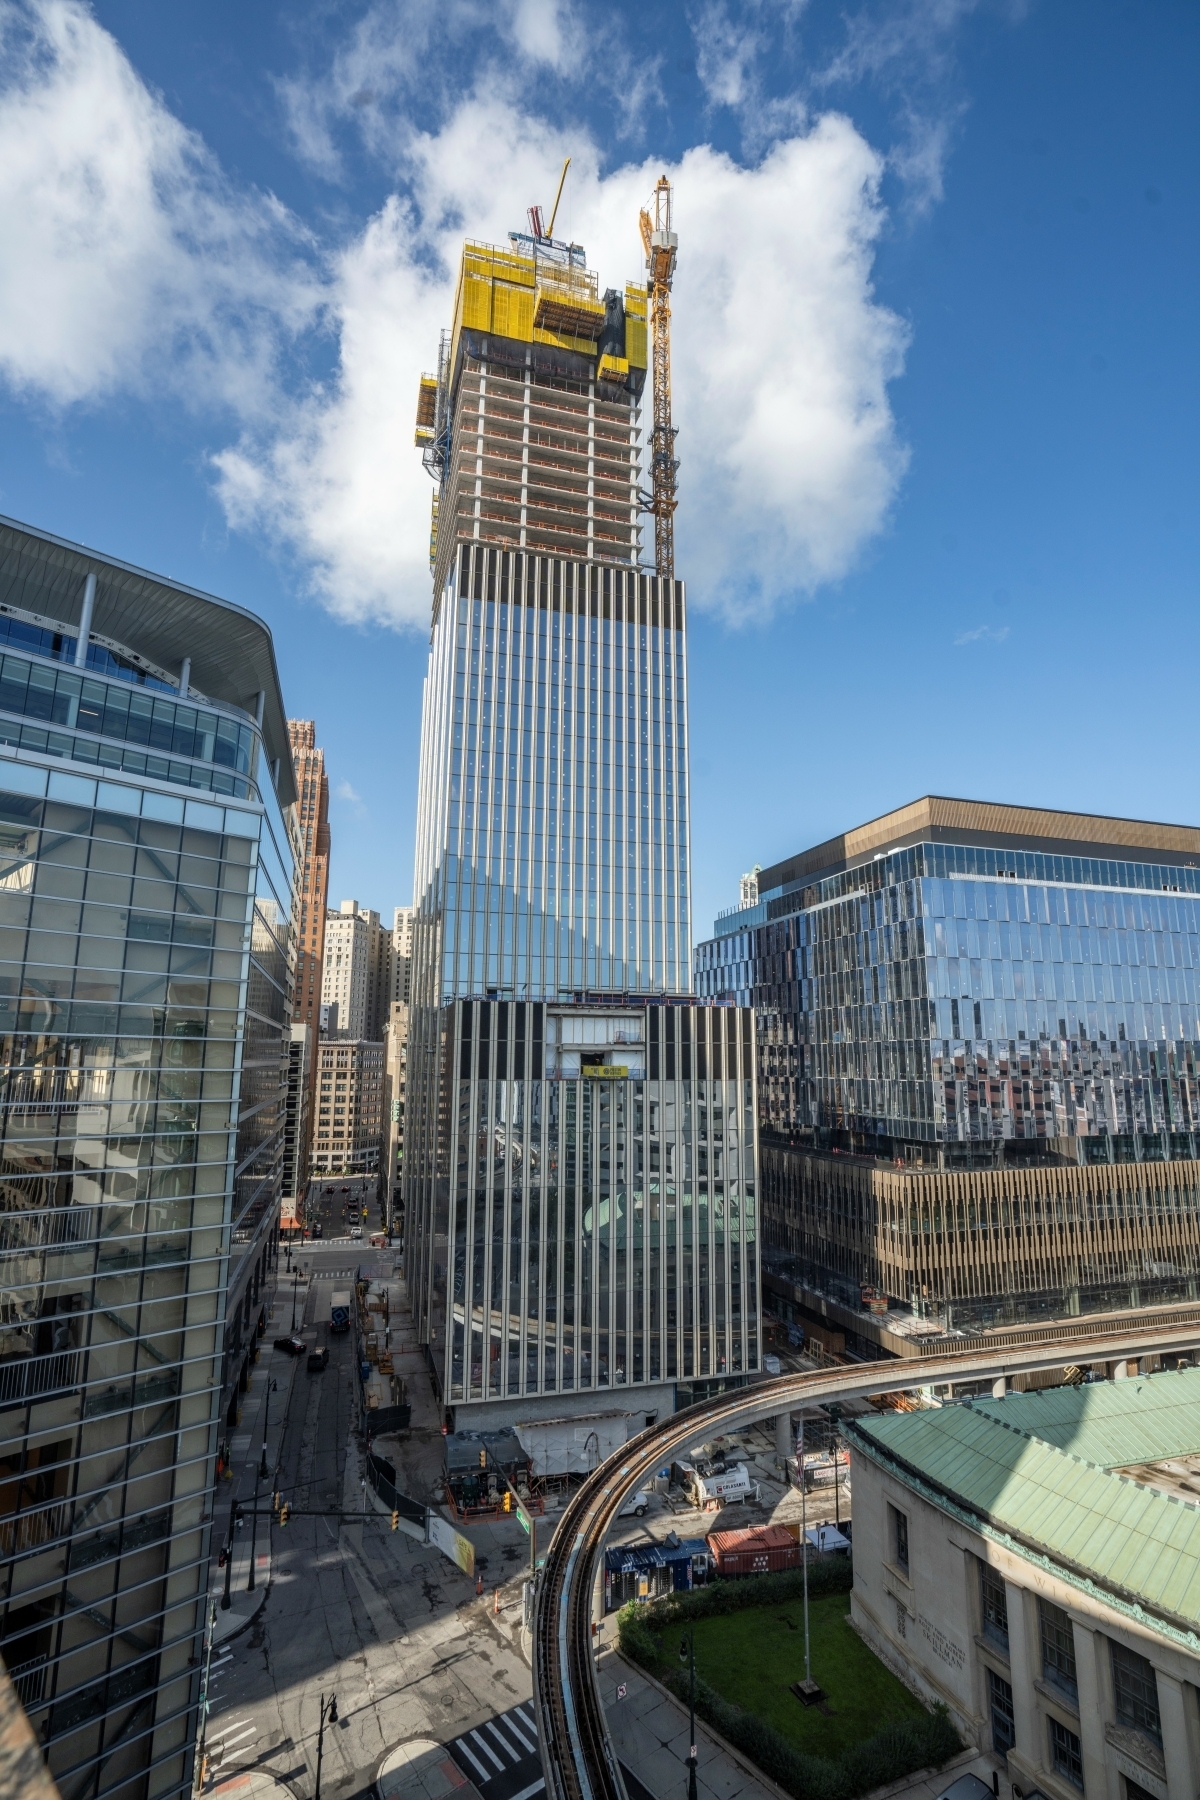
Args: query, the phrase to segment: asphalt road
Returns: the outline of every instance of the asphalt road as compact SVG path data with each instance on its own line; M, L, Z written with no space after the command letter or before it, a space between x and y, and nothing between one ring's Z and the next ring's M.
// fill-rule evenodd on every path
M208 1740L238 1749L237 1770L263 1768L288 1785L299 1800L313 1795L321 1695L337 1694L339 1719L325 1731L321 1789L323 1800L346 1800L367 1790L385 1753L416 1736L448 1742L531 1698L530 1672L500 1632L468 1579L436 1551L390 1529L387 1517L371 1511L353 1519L294 1516L286 1529L272 1527L272 1576L266 1603L246 1631L229 1643L216 1666ZM356 1246L305 1246L299 1259L313 1274L302 1323L305 1336L329 1343L331 1360L322 1375L298 1369L281 1450L278 1485L296 1508L332 1511L363 1508L358 1439L353 1430L354 1382L352 1338L326 1332L330 1295L360 1259ZM289 1281L283 1277L275 1316L285 1329L290 1315Z

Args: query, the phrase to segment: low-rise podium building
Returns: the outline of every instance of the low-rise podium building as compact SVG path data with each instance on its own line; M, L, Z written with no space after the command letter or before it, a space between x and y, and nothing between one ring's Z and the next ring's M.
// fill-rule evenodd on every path
M845 1422L853 1466L855 1563L851 1618L867 1643L929 1703L944 1702L965 1740L1006 1760L1008 1777L1021 1789L1039 1788L1052 1800L1191 1800L1200 1786L1200 1483L1200 1370L1191 1368Z

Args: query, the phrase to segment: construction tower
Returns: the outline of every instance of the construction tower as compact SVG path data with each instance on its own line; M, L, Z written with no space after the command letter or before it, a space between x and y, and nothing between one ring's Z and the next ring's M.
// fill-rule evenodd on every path
M653 215L645 208L640 212L640 228L646 259L650 311L653 426L651 437L651 491L647 504L655 519L655 564L658 577L674 579L673 515L677 504L677 462L674 452L675 429L671 418L670 346L670 296L677 255L678 237L671 227L672 189L665 175L659 178L652 197Z

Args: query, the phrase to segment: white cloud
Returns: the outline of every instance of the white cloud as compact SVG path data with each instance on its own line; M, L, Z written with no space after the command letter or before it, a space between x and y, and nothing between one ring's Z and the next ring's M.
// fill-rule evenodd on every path
M16 389L61 406L124 391L182 396L189 405L234 411L242 435L214 459L218 492L233 526L265 535L301 566L315 592L339 617L419 626L429 618L428 530L431 489L411 440L417 377L434 363L464 234L502 242L532 201L549 204L564 154L573 154L558 229L584 243L605 286L642 275L636 216L663 165L656 159L609 170L581 124L553 128L524 110L519 74L457 99L439 128L420 134L405 124L405 187L332 253L302 238L281 206L228 184L202 142L170 114L79 0L0 0L0 234L22 252L0 266L0 373ZM887 383L900 372L907 330L872 294L871 261L883 218L877 191L883 162L845 117L829 114L781 141L754 167L699 145L673 165L681 249L674 308L675 390L682 471L676 554L696 600L734 616L759 615L844 573L885 520L906 462L887 401ZM507 0L499 15L524 60L568 67L580 29L566 0ZM412 41L387 66L368 30L357 63L348 50L335 101L350 106L369 75L393 98L412 77ZM315 321L328 328L336 366L325 381L298 384L281 363L281 351ZM434 0L411 0L404 10L419 50ZM463 33L476 0L454 0L445 28ZM327 125L314 113L313 144Z
M363 804L361 795L357 792L348 780L343 779L335 787L335 797L354 806L359 807Z
M871 295L871 261L882 218L877 192L882 162L847 120L831 114L748 170L705 146L689 151L673 168L681 244L674 308L674 386L682 468L676 556L697 600L734 616L757 614L847 572L865 541L882 527L905 465L885 391L901 368L907 329ZM559 136L502 98L470 98L438 133L414 141L412 209L392 199L340 260L330 304L341 329L337 378L307 397L269 440L253 434L218 458L221 496L235 525L264 528L313 567L321 596L341 616L415 624L428 618L427 524L431 490L410 439L418 375L434 363L439 330L449 319L461 236L503 241L519 203L548 197L565 146L575 154L563 202L562 229L584 243L604 285L640 276L636 215L662 166L657 160L601 174L598 152L580 131Z
M59 406L121 391L169 388L190 403L225 404L244 414L263 407L273 391L272 371L278 343L310 321L319 294L295 258L295 224L271 198L230 189L202 142L180 124L141 81L115 41L77 0L0 0L0 239L8 249L0 264L0 371L13 388Z
M697 74L711 104L739 108L757 88L756 66L763 43L758 30L751 26L745 13L735 17L725 0L707 0L692 22L697 58Z
M981 625L971 630L966 631L956 636L954 640L955 647L963 647L971 643L985 641L1001 643L1008 637L1010 628L1006 626L996 628L985 625Z
M294 150L308 166L328 180L341 180L345 167L338 138L349 129L371 156L392 171L403 165L415 132L410 108L415 101L449 110L461 97L465 70L473 71L493 53L497 59L489 85L500 91L515 74L569 77L581 70L587 47L587 32L574 0L373 0L328 63L315 75L305 72L280 80L277 85ZM607 64L589 74L604 83ZM619 52L615 60L624 67L628 57Z

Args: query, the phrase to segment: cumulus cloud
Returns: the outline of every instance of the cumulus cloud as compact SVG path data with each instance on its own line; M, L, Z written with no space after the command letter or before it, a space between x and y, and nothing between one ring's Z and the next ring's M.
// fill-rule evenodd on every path
M237 436L211 464L230 524L271 539L336 616L408 626L428 621L430 484L411 441L417 376L435 363L439 331L449 323L461 237L503 241L530 201L549 202L564 154L574 156L558 229L583 243L605 286L643 275L636 215L663 167L675 184L681 249L674 308L675 398L682 470L677 556L696 600L734 617L762 614L843 574L885 521L905 465L886 391L902 365L907 330L872 294L872 257L884 219L879 194L883 160L847 119L831 112L790 133L750 166L701 144L665 166L655 158L608 169L586 128L530 116L519 87L494 80L463 96L425 132L405 123L404 181L375 214L332 248L309 238L273 199L230 184L202 142L173 117L80 0L0 0L0 232L23 252L0 267L0 373L13 388L62 406L128 391L173 395L240 420ZM570 65L580 29L568 0L507 0L500 16L523 58ZM329 373L305 381L285 355L314 326ZM366 91L374 39L336 75L343 104ZM375 58L373 80L394 97L411 78L403 45L393 67ZM461 30L475 0L454 0L449 25ZM419 21L425 0L408 0L405 18ZM308 127L318 154L323 115Z
M870 263L883 218L878 196L881 160L847 120L830 114L749 169L704 146L665 170L675 183L681 248L673 311L673 346L681 484L676 554L697 600L734 616L758 614L847 572L862 544L883 526L905 464L886 393L901 368L907 329L872 296ZM473 97L436 133L418 138L412 147L413 203L390 202L340 259L330 303L341 332L337 376L294 408L281 431L266 439L252 432L218 459L221 496L235 525L266 530L309 562L326 603L343 616L416 623L429 617L429 579L425 550L430 488L410 439L418 375L434 361L439 330L450 318L459 244L465 233L501 243L514 220L513 196L544 197L566 144L575 154L564 200L563 228L585 246L605 285L642 275L636 216L663 165L652 161L603 173L597 151L577 132L561 137L505 99Z
M28 0L27 4L0 3L0 236L9 252L0 262L0 371L13 388L57 405L94 400L121 390L170 389L190 402L224 403L244 414L269 404L279 344L311 321L320 296L304 264L302 233L271 197L231 189L201 140L182 126L136 75L117 43L76 0Z

